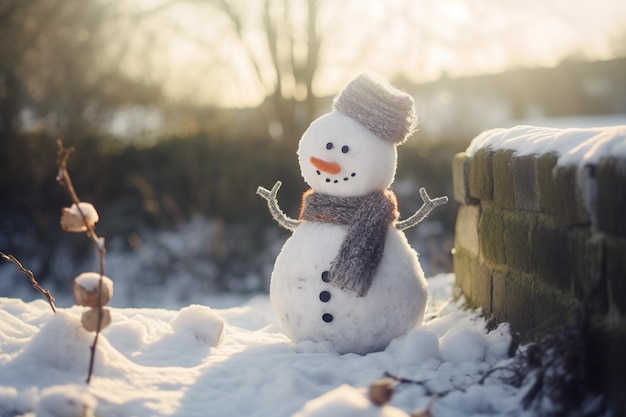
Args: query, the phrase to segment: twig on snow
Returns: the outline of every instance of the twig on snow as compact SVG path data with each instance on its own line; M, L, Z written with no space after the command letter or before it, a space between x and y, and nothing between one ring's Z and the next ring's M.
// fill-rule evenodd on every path
M33 273L29 270L23 267L20 261L12 255L8 255L0 251L0 256L5 259L14 263L18 267L19 271L23 273L28 276L33 287L44 296L47 300L53 312L56 313L55 303L55 299L50 292L50 291L41 287L36 280Z

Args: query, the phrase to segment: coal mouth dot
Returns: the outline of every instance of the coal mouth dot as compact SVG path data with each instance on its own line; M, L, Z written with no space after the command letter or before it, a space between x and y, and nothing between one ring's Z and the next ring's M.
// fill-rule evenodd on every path
M339 183L341 181L338 179L333 179L329 177L324 179L326 183L331 183L331 182L335 184ZM347 176L342 178L341 180L345 182L348 181L356 176L356 173L352 172L349 177ZM316 171L317 175L321 175L321 172L318 170Z

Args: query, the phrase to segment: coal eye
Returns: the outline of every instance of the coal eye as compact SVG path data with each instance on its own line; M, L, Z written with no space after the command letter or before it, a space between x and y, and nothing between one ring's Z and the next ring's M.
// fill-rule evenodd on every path
M328 142L326 145L326 149L329 150L331 150L334 146L332 142Z
M349 151L349 147L345 145L341 148L342 153L344 153L344 154L348 152Z

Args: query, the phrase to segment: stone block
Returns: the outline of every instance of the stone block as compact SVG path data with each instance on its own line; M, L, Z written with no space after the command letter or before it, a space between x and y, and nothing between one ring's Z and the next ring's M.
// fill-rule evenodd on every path
M569 292L571 284L570 277L570 260L568 257L568 238L567 231L550 223L545 217L537 217L537 221L533 225L530 230L531 268L534 274L544 282L562 291Z
M554 174L558 157L554 154L549 153L539 156L536 162L536 174L539 199L539 205L540 211L547 213L554 214L556 209Z
M494 317L500 322L506 321L510 322L513 331L519 333L525 341L534 333L535 323L535 319L533 297L533 285L532 276L517 271L509 270L502 271L494 271L492 275L492 309Z
M486 206L483 204L479 222L479 232L478 232L480 248L480 253L483 258L489 262L496 264L504 264L506 261L504 249L504 233L503 210L492 205Z
M471 205L460 206L458 213L455 226L455 247L459 246L468 251L475 257L478 258L479 254L478 225L480 214L480 206Z
M574 285L574 293L579 300L583 301L591 314L606 314L608 310L608 295L606 278L604 274L605 250L604 239L604 235L599 233L592 233L587 229L577 229L569 232L568 245L568 258L570 262L571 278Z
M507 266L525 272L531 272L531 258L530 235L532 216L528 216L514 211L505 211L503 219L504 245L505 258Z
M577 166L569 165L568 166L558 167L555 173L554 180L554 196L555 210L554 215L558 223L565 226L590 224L590 220L577 183Z
M512 159L513 173L513 181L515 204L515 209L523 211L531 211L535 212L540 210L539 197L539 190L537 182L538 175L537 166L537 156L532 155L526 156L517 156Z
M493 176L492 161L493 151L484 147L475 152L470 161L469 172L469 191L471 197L484 201L489 201L493 200Z
M544 335L562 330L566 328L577 327L582 324L583 310L583 304L570 294L560 291L548 285L537 282L533 287L532 303L534 304L535 324L534 332L536 337L540 337Z
M499 150L494 153L492 158L493 176L493 198L495 203L502 208L511 209L515 209L515 197L513 177L513 169L512 162L514 151L510 150Z
M455 248L453 258L453 265L455 276L455 284L468 299L472 300L472 281L474 278L475 265L479 262L469 253L462 248Z
M589 362L587 366L592 381L599 391L605 393L608 406L614 416L622 416L626 415L626 378L626 362L623 357L626 350L626 318L611 319L596 317L591 323L586 340L589 341L587 355Z
M472 272L473 276L472 283L472 288L471 290L473 303L477 306L482 308L484 315L488 317L492 314L492 280L491 271L484 265L476 263Z
M470 196L469 187L469 180L470 158L464 151L455 155L452 161L453 198L460 204L478 204L478 201Z
M606 236L605 240L606 254L605 268L611 306L623 316L626 316L626 238Z
M579 327L582 323L583 313L583 304L574 297L553 288L547 285L537 284L533 289L533 299L535 318L535 327L534 331L536 339L551 333L557 333L563 330L575 327Z
M598 226L601 230L613 235L626 236L626 160L613 158L604 158L598 165L596 169L597 193L597 198L595 208Z

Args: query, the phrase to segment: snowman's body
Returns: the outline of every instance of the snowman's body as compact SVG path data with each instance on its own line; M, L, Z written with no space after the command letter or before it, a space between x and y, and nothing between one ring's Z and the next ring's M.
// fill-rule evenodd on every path
M299 164L303 178L312 189L304 196L301 220L290 219L280 210L276 196L280 182L270 191L260 187L258 193L267 199L272 216L284 227L293 231L276 260L270 283L270 299L276 314L288 336L295 341L329 342L340 354L349 352L363 354L384 349L391 340L406 333L422 321L427 301L427 285L415 251L411 248L401 230L415 225L435 206L447 201L444 197L432 200L420 189L425 204L413 217L398 223L395 198L389 188L395 176L397 157L396 145L403 142L414 127L415 120L413 99L375 77L364 75L351 82L336 98L332 111L315 120L301 138L298 150Z
M346 232L346 226L316 222L303 222L285 244L276 261L271 280L270 292L271 302L275 312L288 336L295 341L311 340L317 342L329 341L337 352L364 354L384 349L391 340L406 333L422 321L427 297L427 284L415 252L409 245L403 233L390 226L387 235L384 253L368 293L363 297L358 297L355 293L339 289L324 280Z

